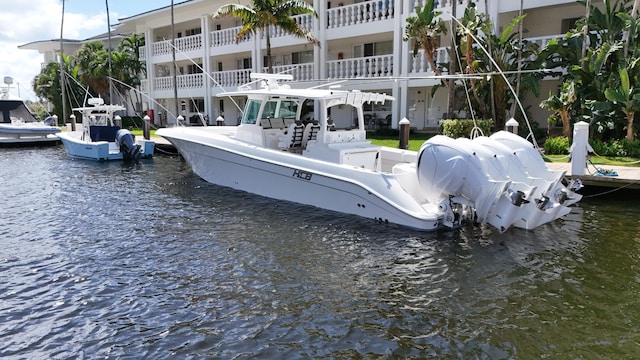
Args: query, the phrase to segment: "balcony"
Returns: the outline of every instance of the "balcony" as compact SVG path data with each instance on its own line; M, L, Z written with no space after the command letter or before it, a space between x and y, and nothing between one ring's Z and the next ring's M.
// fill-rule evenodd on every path
M309 15L298 15L292 17L300 27L308 31L313 34L314 30L313 25L314 18ZM270 28L270 34L272 39L280 37L291 36L288 32L279 27L272 26ZM264 39L264 33L263 36Z
M394 16L394 4L393 0L383 0L379 1L375 1L365 2L332 8L327 10L328 20L327 28L331 29L336 28L362 24L374 22L382 20L392 19Z
M389 54L390 55L384 55L336 60L327 61L327 78L331 79L368 78L385 77L393 76L393 55Z
M202 51L202 35L193 35L191 36L183 37L175 39L175 44L176 52ZM169 40L165 40L152 43L152 56L156 56L167 55L172 54L172 43L171 39L167 39Z
M197 74L179 75L176 77L177 89L181 90L186 89L202 89L204 86L204 73ZM154 79L154 91L166 91L173 90L173 76L169 76L165 77L159 77Z
M210 32L210 47L216 47L233 45L237 45L236 39L241 27L240 26L236 27L223 29ZM243 42L248 41L252 38L250 36L246 36L240 41Z
M304 63L306 64L285 65L273 66L273 72L281 74L289 74L293 76L293 81L307 81L314 80L314 63ZM262 71L267 72L269 68L264 67Z
M243 69L239 70L223 71L212 72L213 84L214 88L220 87L227 88L236 87L240 85L245 84L251 81L250 77L251 69Z

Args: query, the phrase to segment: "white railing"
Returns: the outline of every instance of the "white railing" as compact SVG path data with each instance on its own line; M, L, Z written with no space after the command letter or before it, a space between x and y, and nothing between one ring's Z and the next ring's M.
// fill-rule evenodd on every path
M536 44L540 47L538 48L541 49L547 45L550 41L556 39L561 41L564 36L563 34L559 34L557 35L546 35L548 36L535 37L525 38L523 39Z
M446 8L444 7L449 7L451 6L453 1L459 1L457 0L436 0L435 3L435 9ZM410 6L410 10L413 14L415 12L415 8L419 6L422 9L425 5L427 1L428 0L414 0ZM466 7L466 0L465 1L462 5Z
M229 45L235 45L237 36L241 28L242 27L236 27L219 30L213 31L210 34L210 47L222 46ZM252 38L249 36L245 36L242 41L247 41Z
M305 81L314 80L314 74L313 76L314 67L314 63L303 63L305 64L285 65L273 66L273 73L280 74L289 74L293 76L293 81ZM269 68L264 67L263 72L267 72Z
M424 49L419 49L417 56L411 56L409 66L408 73L434 73L424 53ZM436 64L449 62L449 55L448 48L442 47L437 49L434 56L434 60ZM412 51L409 55L413 55Z
M202 34L197 34L199 35L194 35L175 39L175 46L178 52L198 51L202 49ZM167 55L172 53L172 42L171 38L166 40L159 41L152 43L152 55L155 56Z
M143 79L141 80L140 81L140 91L143 93L148 93L148 81L147 79Z
M176 79L177 87L179 89L200 89L204 87L204 81L203 74L198 74L178 75ZM162 91L173 90L173 76L169 76L165 77L159 77L154 79L154 91Z
M359 77L364 78L387 77L393 75L393 55L382 55L378 56L344 59L327 61L327 78L330 79L355 78Z
M298 15L293 17L294 21L295 20L299 27L305 29L311 33L313 33L313 22L314 18L309 15ZM290 36L290 33L284 30L280 27L278 27L271 25L270 28L270 32L271 38L286 36ZM261 35L264 37L264 34Z
M243 69L239 70L223 71L212 72L212 76L214 80L212 86L215 88L219 86L226 87L236 87L250 82L251 81L250 77L251 69Z
M384 20L393 18L394 14L394 0L382 0L380 1L371 1L365 2L333 8L327 10L328 20L327 28L336 28Z
M139 58L141 61L145 61L146 59L146 46L141 46L138 50L138 54Z
M175 45L177 49L183 52L193 51L197 51L202 49L203 34L198 34L196 35L188 36L175 39Z

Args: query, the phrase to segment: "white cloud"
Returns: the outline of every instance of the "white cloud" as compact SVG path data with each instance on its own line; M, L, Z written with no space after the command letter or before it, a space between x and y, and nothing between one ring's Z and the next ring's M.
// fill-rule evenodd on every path
M43 56L35 50L19 50L18 46L37 41L59 39L62 14L62 5L60 0L2 0L2 10L0 14L0 49L4 49L0 53L0 77L9 76L14 77L14 83L20 83L20 96L35 100L35 96L31 87L32 80L40 71L43 60ZM105 10L91 14L74 13L65 9L64 28L63 37L70 39L82 39L107 32L106 14ZM113 23L117 18L117 14L113 11L110 16ZM16 88L11 92L17 96Z

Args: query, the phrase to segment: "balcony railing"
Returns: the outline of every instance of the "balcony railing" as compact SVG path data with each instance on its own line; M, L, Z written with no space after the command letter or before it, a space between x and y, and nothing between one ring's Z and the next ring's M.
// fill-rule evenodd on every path
M235 45L237 36L241 28L240 26L236 27L224 29L213 31L210 34L210 45L211 47L231 45ZM246 35L242 41L247 41L251 39L251 37Z
M221 71L213 72L212 75L214 82L213 87L219 87L217 86L228 87L236 87L240 85L245 84L251 81L250 77L251 69L240 69L242 70Z
M382 0L380 1L375 1L365 2L328 9L327 13L328 17L328 28L335 28L361 24L394 18L394 0Z
M301 28L305 29L313 34L313 22L314 18L309 15L298 15L292 17ZM272 38L280 37L284 36L288 36L291 34L281 28L270 25L270 34ZM263 36L264 38L264 33Z
M364 78L387 77L393 75L393 55L382 55L380 56L376 56L356 58L327 61L327 79Z
M198 51L202 49L202 35L193 35L191 36L183 37L175 39L175 43L176 51L181 52ZM152 43L152 55L155 56L167 55L172 53L172 43L171 39L170 39L160 41Z
M293 76L293 81L305 81L314 80L314 67L313 63L304 63L306 64L285 65L273 66L273 73L284 74L289 74ZM267 72L269 68L264 67L262 72Z
M411 56L410 60L408 73L434 73L424 53L424 50L420 49L418 52L417 56ZM449 53L446 47L437 48L434 58L436 64L449 62ZM413 52L410 53L413 55Z
M197 74L179 75L176 77L177 89L200 89L204 87L204 82L203 73ZM165 77L159 77L154 79L154 90L158 91L162 91L173 90L173 76L169 76Z

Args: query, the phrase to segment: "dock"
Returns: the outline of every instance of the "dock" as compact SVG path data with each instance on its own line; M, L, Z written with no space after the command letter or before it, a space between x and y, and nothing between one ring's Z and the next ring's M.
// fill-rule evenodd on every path
M585 187L619 188L632 189L636 190L640 188L640 167L601 165L595 165L599 168L616 172L618 176L599 175L595 175L597 170L592 164L585 168L585 175L575 175L571 174L571 163L551 162L553 163L545 163L550 170L558 170L565 171L567 179L580 179Z

